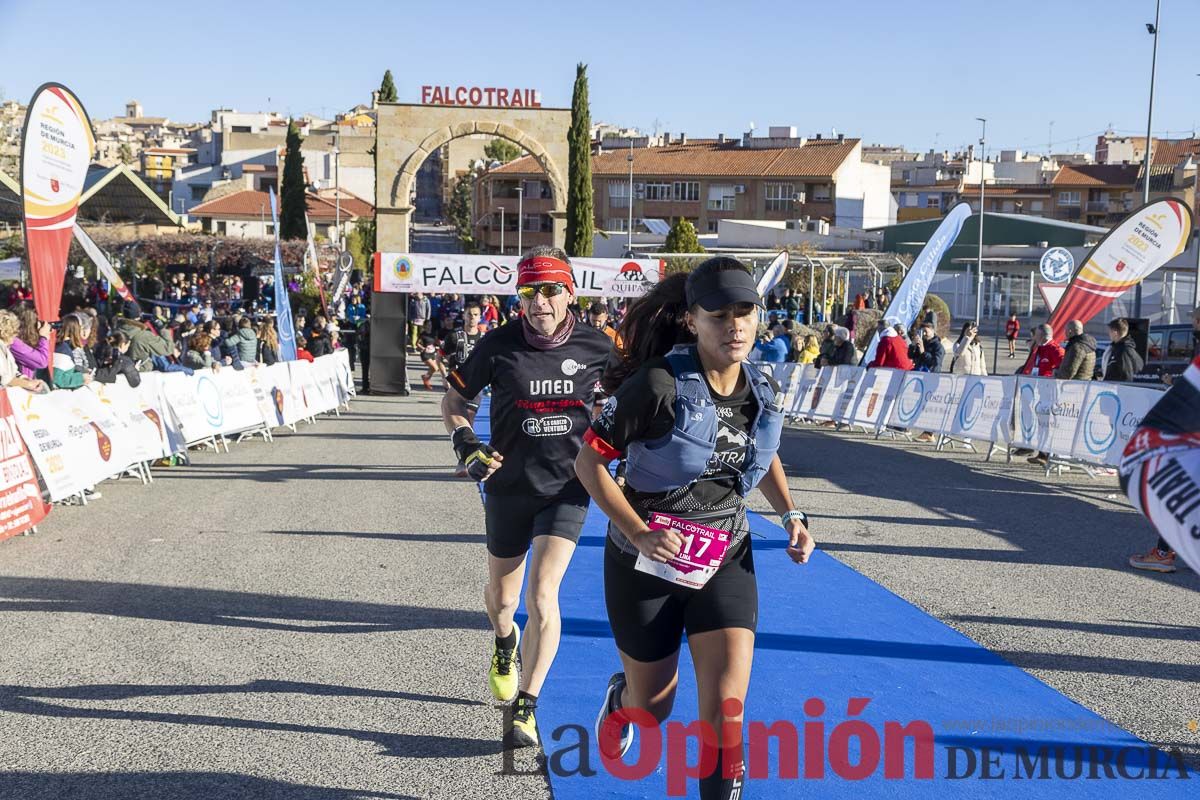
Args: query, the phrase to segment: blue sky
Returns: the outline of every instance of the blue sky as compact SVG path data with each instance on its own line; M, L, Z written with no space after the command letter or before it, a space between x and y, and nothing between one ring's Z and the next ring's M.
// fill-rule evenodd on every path
M777 124L796 125L802 133L831 132L917 149L956 147L979 138L978 116L987 117L989 146L1045 150L1052 120L1054 148L1091 151L1097 134L1110 124L1120 133L1144 133L1152 38L1143 26L1154 17L1154 0L973 0L726 2L477 3L473 2L226 2L177 5L158 2L75 2L53 5L27 0L0 0L0 94L26 101L40 82L58 79L74 89L96 119L122 114L125 100L140 99L147 114L203 122L213 107L326 114L366 101L388 67L396 78L401 101L419 102L421 84L506 85L541 89L545 105L569 106L575 62L589 63L592 119L706 136ZM1154 134L1187 135L1200 123L1199 3L1194 0L1163 0Z

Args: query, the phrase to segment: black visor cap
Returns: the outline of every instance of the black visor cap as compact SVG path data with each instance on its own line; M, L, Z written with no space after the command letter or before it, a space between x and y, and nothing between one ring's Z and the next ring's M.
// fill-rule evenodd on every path
M718 311L726 306L742 303L764 306L764 302L757 290L756 281L750 273L743 269L726 270L690 274L686 284L686 299L689 307L697 306L709 312Z

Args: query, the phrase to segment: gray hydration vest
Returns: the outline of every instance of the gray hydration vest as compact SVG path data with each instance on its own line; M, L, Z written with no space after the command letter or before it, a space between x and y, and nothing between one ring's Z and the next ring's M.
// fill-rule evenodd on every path
M680 345L665 356L675 379L674 425L668 433L654 440L636 441L628 446L626 454L626 482L636 491L650 493L666 492L689 485L703 475L714 455L719 424L716 406L693 347ZM781 402L767 377L751 362L742 362L743 371L758 405L758 414L751 424L747 457L736 489L743 498L756 486L768 470L778 450L784 415Z

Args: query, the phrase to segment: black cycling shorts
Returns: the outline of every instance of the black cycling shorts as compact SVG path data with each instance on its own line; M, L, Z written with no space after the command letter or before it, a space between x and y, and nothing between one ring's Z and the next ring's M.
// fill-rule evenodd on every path
M586 517L589 500L586 496L575 498L549 498L521 495L499 495L487 493L485 497L485 520L487 549L490 554L499 558L514 558L527 553L535 536L556 536L577 543Z
M727 554L724 563L701 589L690 589L633 569L638 556L624 553L607 536L604 569L605 597L609 620L616 643L622 652L641 662L654 662L670 656L679 649L684 631L690 635L727 628L744 628L756 631L758 598L750 534Z

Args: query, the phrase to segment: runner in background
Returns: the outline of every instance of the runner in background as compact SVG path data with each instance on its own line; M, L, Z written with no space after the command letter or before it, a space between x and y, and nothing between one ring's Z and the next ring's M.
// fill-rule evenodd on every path
M587 307L587 320L590 325L605 334L612 341L612 349L609 355L610 362L618 354L620 345L616 329L609 325L609 310L607 304L601 299L596 299ZM604 389L602 383L598 383L596 389L594 415L599 413L601 407L608 397L607 393Z
M425 390L433 390L432 379L435 374L442 376L444 383L447 379L447 371L441 362L438 339L430 333L420 334L418 346L419 355L426 368L426 372L421 377ZM448 383L443 384L448 388Z
M537 699L557 651L561 626L558 601L559 586L579 539L589 499L572 468L590 420L594 389L610 351L610 340L594 328L580 324L566 311L575 291L568 256L559 248L541 246L531 249L518 264L517 285L522 318L483 335L463 365L450 373L450 387L442 403L442 415L456 454L472 478L484 482L489 579L483 595L495 636L488 687L498 701L515 701L505 717L503 741L510 747L538 745L535 715ZM482 443L473 429L469 404L488 385L492 389L490 410L491 440ZM532 552L526 596L527 621L523 638L513 619L521 597L526 558ZM521 672L517 668L517 645L521 639Z
M482 317L482 309L477 302L469 302L463 310L463 325L461 329L454 330L443 340L442 351L445 366L449 372L454 372L464 365L484 334L480 332ZM473 425L479 406L479 397L476 396L467 403L467 420ZM459 459L455 472L456 477L467 477L468 473L465 464Z
M705 261L690 274L668 276L631 309L622 327L624 359L603 381L615 393L587 433L575 466L581 482L610 520L606 542L604 576L608 617L625 671L611 676L595 729L604 758L621 757L633 743L633 726L622 724L621 708L642 708L661 723L671 713L677 684L679 650L685 631L696 672L700 719L715 733L704 743L715 767L699 784L702 799L743 797L741 728L753 654L758 602L745 496L757 485L781 517L788 535L788 555L797 563L806 563L813 549L805 515L794 507L777 453L784 415L778 386L747 359L753 346L760 300L752 275L735 259L720 257ZM621 490L608 472L610 461L627 457L626 487Z
M1019 336L1021 328L1020 322L1016 313L1012 313L1007 321L1005 325L1005 333L1007 341L1009 358L1016 358L1016 342Z

